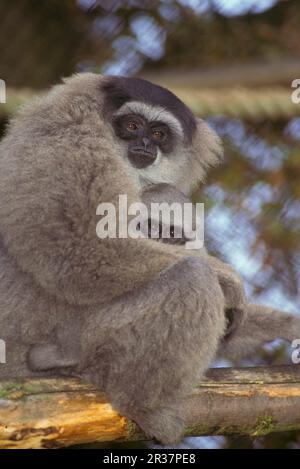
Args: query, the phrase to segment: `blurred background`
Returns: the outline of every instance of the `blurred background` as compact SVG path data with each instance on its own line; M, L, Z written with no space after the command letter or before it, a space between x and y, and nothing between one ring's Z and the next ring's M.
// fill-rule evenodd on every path
M0 78L6 82L7 102L0 105L0 129L3 134L7 120L19 105L74 72L89 71L104 73L142 76L171 89L199 115L207 120L225 141L225 164L210 175L205 186L196 191L194 199L206 203L206 243L210 250L234 266L242 274L250 300L300 314L300 105L291 102L292 81L300 77L300 2L296 0L109 0L0 0ZM224 437L187 438L181 446L190 448L300 448L300 433L286 432L258 438ZM277 340L238 365L280 364L290 362L290 350ZM218 362L217 367L231 364Z

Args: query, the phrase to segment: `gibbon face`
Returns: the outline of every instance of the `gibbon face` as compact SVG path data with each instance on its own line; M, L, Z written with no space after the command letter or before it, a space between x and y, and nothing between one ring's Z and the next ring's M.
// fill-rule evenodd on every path
M128 151L127 156L131 164L136 168L145 168L155 163L156 159L162 154L166 155L172 152L176 139L176 135L170 126L169 126L162 120L149 120L141 114L125 114L116 117L113 121L113 125L115 130L116 136L128 143Z
M171 92L161 87L139 78L113 77L105 77L102 82L101 89L104 95L104 106L103 115L106 121L111 123L114 134L123 146L125 157L134 171L138 172L142 185L146 182L151 184L159 182L169 183L174 182L187 166L197 128L197 120L189 108Z

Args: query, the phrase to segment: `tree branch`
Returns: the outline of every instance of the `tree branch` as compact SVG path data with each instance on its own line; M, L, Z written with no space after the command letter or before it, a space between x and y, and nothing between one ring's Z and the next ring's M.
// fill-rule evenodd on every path
M60 447L91 442L100 442L118 440L140 440L146 438L135 424L115 412L103 394L88 385L73 379L34 379L24 381L4 382L0 383L0 448L39 448ZM208 374L208 378L198 386L187 400L188 414L188 425L185 435L224 435L235 434L257 436L273 432L300 429L300 366L287 366L285 367L264 367L237 369L212 369Z

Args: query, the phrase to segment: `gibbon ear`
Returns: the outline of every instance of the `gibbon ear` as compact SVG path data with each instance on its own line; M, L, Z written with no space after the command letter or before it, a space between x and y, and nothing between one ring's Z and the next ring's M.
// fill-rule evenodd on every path
M223 146L221 140L212 128L203 120L196 117L197 125L190 148L188 148L186 152L188 160L182 173L182 177L177 185L178 188L188 195L191 195L199 183L203 182L210 167L218 166L222 162L223 156Z

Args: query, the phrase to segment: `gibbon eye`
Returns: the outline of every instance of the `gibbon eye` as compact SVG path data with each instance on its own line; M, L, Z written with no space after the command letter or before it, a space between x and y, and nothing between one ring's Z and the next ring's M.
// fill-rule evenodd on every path
M163 132L160 130L153 130L152 135L154 138L154 139L158 140L162 140L164 136L164 132Z
M126 124L126 128L127 130L132 132L133 131L137 130L138 127L135 122L131 121Z

